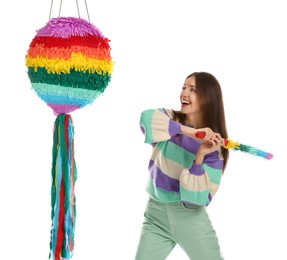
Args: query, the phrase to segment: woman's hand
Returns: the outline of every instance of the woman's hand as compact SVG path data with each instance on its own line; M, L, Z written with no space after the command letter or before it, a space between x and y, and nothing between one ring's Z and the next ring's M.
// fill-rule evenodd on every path
M224 145L224 140L219 133L209 132L207 133L205 137L197 152L195 162L197 164L202 164L205 155L206 155L220 149L221 146ZM203 131L203 129L200 129L200 131Z

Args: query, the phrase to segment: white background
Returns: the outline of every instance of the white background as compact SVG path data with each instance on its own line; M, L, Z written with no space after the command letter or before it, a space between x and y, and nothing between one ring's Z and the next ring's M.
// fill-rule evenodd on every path
M208 71L215 75L221 84L224 97L228 129L230 138L275 154L271 161L240 152L230 151L230 160L219 190L213 201L207 209L217 233L223 254L227 260L282 260L287 259L286 244L287 220L286 205L286 127L286 71L287 51L286 28L287 18L283 0L251 1L134 0L87 1L91 22L99 28L106 37L110 39L111 51L115 65L111 82L105 92L91 105L72 113L75 130L75 157L78 169L78 179L76 183L77 215L74 260L93 259L116 259L133 260L139 237L147 197L145 187L148 176L147 166L151 149L143 140L138 123L142 109L162 107L178 109L180 89L186 76L193 71ZM1 5L1 87L0 102L1 114L0 143L1 161L0 196L0 259L42 260L48 258L50 237L50 198L53 126L55 117L52 111L32 90L25 63L25 56L37 29L41 28L48 22L51 2L31 0L25 1L4 1ZM61 16L78 17L76 1L63 1ZM168 259L185 260L189 258L177 246ZM58 17L59 2L54 1L51 17ZM81 18L87 19L84 2L79 0Z

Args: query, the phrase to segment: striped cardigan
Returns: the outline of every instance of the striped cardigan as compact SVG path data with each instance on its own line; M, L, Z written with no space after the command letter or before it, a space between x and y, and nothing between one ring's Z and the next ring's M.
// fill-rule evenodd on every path
M166 109L149 109L141 112L140 122L140 126L145 138L144 142L153 145L153 150L148 167L150 175L147 185L147 191L153 199L163 202L177 202L181 201L199 205L207 206L211 201L219 187L222 174L223 164L223 159L220 152L216 151L206 155L202 164L200 165L194 163L196 153L201 143L197 139L186 136L182 134L180 124L172 119L172 110Z

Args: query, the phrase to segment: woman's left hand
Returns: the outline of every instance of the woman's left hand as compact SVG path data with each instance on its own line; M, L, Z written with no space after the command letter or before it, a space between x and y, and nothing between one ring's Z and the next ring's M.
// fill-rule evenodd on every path
M204 156L207 154L211 153L217 150L222 146L224 145L224 140L219 133L215 133L212 135L200 145L199 149L197 153L198 153Z

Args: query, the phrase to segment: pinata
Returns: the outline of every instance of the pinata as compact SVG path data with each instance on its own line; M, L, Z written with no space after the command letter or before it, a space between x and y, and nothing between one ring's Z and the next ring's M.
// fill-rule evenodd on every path
M74 129L72 117L69 113L93 103L105 90L110 83L114 65L111 56L110 40L104 36L97 27L84 19L71 17L58 17L50 19L44 27L38 30L29 47L26 57L27 72L33 89L40 99L44 101L53 111L56 116L53 133L52 163L51 208L51 218L52 222L49 259L57 260L64 259L69 259L73 256L74 246L76 212L75 193L75 184L77 177L77 169L74 156Z

